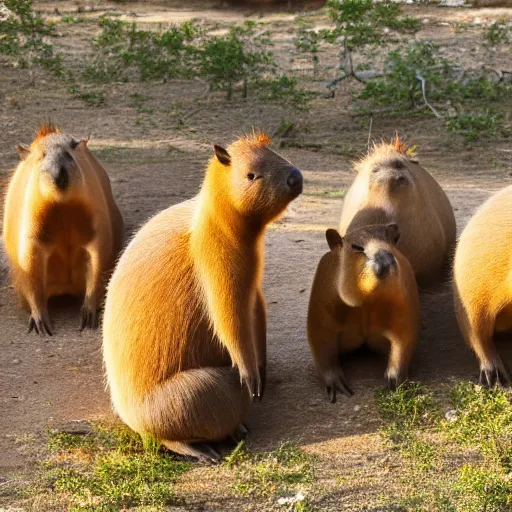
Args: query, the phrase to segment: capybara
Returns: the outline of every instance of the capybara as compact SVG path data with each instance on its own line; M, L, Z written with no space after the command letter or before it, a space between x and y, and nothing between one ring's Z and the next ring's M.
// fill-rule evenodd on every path
M512 331L512 186L508 186L487 200L477 211L468 223L459 239L454 262L454 297L456 313L459 326L466 341L476 353L480 366L480 383L487 385L510 385L510 377L497 351L493 338L495 332Z
M456 233L456 226L453 210L445 193L433 177L417 163L416 159L408 156L408 146L397 137L392 143L384 143L374 146L374 150L354 166L358 174L345 197L339 229L342 235L365 225L374 224L396 223L399 227L401 236L397 247L410 263L420 286L427 287L441 279L453 256Z
M354 350L365 344L381 353L389 350L389 361L385 375L389 388L394 388L407 378L408 366L419 332L419 296L413 271L408 261L396 247L400 234L397 224L371 225L356 229L343 237L334 229L327 230L326 235L330 250L320 260L313 283L309 305L307 324L308 340L313 356L331 402L335 402L337 390L351 396L352 392L341 367L340 355Z
M289 203L301 193L303 180L299 170L268 147L270 140L262 133L238 139L226 149L216 146L200 191L194 198L166 209L155 216L138 232L121 257L108 288L104 318L103 353L113 404L120 417L135 431L158 440L170 450L202 460L216 459L219 455L209 443L222 440L235 432L243 420L252 399L260 399L264 391L266 370L266 308L261 286L263 273L264 233L266 225L281 214Z
M112 269L123 242L124 232L123 220L113 198L109 179L104 169L87 147L88 139L79 141L50 124L43 124L30 147L17 146L21 160L10 181L5 201L3 236L6 251L11 267L13 283L21 306L30 311L29 332L52 335L52 325L48 310L48 301L50 297L68 294L84 298L80 328L97 328L99 311L104 295L106 274Z

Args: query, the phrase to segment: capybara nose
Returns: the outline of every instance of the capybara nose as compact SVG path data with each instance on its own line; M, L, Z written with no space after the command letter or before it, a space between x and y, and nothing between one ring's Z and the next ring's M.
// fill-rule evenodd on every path
M303 178L301 173L296 167L292 167L292 169L287 179L287 184L297 195L302 192L303 182Z
M384 279L389 273L392 266L396 265L396 261L392 253L389 251L381 249L375 255L373 259L374 261L373 267L374 271L376 277L380 279Z

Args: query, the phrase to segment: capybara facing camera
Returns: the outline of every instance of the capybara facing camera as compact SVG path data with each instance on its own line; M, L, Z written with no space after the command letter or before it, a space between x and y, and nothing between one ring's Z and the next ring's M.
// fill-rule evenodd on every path
M448 269L451 265L456 237L456 225L452 207L444 191L433 177L420 166L416 158L410 154L409 147L397 136L393 142L376 145L370 153L355 165L357 175L345 198L339 228L342 235L366 225L388 223L398 223L401 235L397 247L408 260L412 267L419 285L427 288L449 274Z
M330 250L321 258L314 278L309 305L307 324L308 341L316 364L331 402L336 400L337 391L351 396L352 392L341 367L340 356L356 349L365 344L380 352L389 351L389 360L385 375L390 388L394 388L407 378L408 365L419 334L419 298L413 271L409 263L396 247L400 234L397 224L370 225L352 231L343 237L334 229L327 230L326 237Z
M208 443L226 438L238 429L246 414L252 399L261 399L264 391L266 371L266 308L261 286L263 270L264 231L267 224L282 213L288 204L302 192L302 175L295 167L268 147L269 139L263 134L238 139L226 149L216 146L200 191L196 197L160 212L138 232L121 257L108 288L103 325L103 352L108 381L114 406L123 421L140 434L154 437L170 450L202 460L217 459L218 455Z
M41 334L52 335L52 326L48 311L48 298L60 295L84 296L80 329L97 327L99 310L103 300L106 274L112 269L123 242L124 228L122 217L113 198L109 179L104 169L87 147L88 140L79 141L51 125L42 125L36 138L29 148L19 145L18 150L21 160L10 181L5 200L3 238L12 274L13 284L21 306L30 312L29 329Z

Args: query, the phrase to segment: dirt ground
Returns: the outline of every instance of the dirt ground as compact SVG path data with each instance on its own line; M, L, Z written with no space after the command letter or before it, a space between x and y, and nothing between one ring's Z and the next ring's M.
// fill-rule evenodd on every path
M66 86L41 73L33 87L26 71L13 68L0 69L0 177L3 190L17 159L15 144L31 141L40 121L50 118L76 137L93 135L90 145L109 172L115 196L124 217L128 238L152 215L197 193L212 143L225 143L256 126L274 134L284 119L296 123L296 129L281 150L278 137L274 147L301 169L305 178L304 194L292 204L285 218L271 227L266 238L266 264L264 285L268 306L268 381L265 400L251 409L249 448L259 450L275 447L282 440L295 440L311 451L320 454L319 483L329 491L323 507L334 510L360 510L386 491L393 479L393 470L384 470L383 455L375 438L380 422L374 404L374 390L383 384L385 359L365 354L348 359L344 366L357 394L329 405L322 392L307 345L305 325L309 292L317 262L326 249L325 228L337 226L343 201L329 192L347 188L352 181L351 156L364 153L369 128L350 113L348 84L333 98L315 97L309 111L299 112L285 106L236 98L227 104L221 95L207 95L204 82L178 80L163 84L133 82L110 87L105 105L92 108L67 93ZM56 328L55 336L47 340L27 333L28 316L19 310L9 284L7 264L3 258L0 269L0 484L16 475L29 474L38 445L28 451L19 440L43 437L45 430L76 420L108 418L112 415L101 362L101 331L78 333L80 304L55 303L51 312ZM493 192L512 183L512 150L509 141L503 140L469 146L458 136L445 132L436 118L384 118L374 117L372 135L375 140L393 137L395 129L418 148L419 161L439 180L454 206L459 234L476 208ZM448 283L441 289L422 294L422 330L409 377L441 387L456 379L475 378L478 364L459 334L453 312L451 290ZM177 3L100 3L123 13L124 17L150 24L199 19L222 24L253 18L273 22L272 28L281 41L282 59L292 46L290 29L299 13L272 10L256 17L253 10L204 9L204 3L192 2L184 9ZM419 7L413 13L425 20L422 31L454 52L469 53L478 60L481 51L476 35L466 34L455 44L448 22L493 19L505 16L512 19L512 11ZM223 498L212 474L206 484L199 468L178 489L191 510L241 510L233 499ZM56 45L76 51L77 59L85 42L91 39L91 25L59 25ZM56 6L61 13L77 11L75 2L36 2L36 7L51 16ZM154 109L152 114L140 112L130 95L143 92L148 98L143 106ZM335 483L338 475L349 475L358 470L365 479L340 486ZM307 66L298 56L292 66ZM183 126L177 127L176 116L184 118ZM510 52L504 66L512 67ZM512 364L511 351L504 356Z

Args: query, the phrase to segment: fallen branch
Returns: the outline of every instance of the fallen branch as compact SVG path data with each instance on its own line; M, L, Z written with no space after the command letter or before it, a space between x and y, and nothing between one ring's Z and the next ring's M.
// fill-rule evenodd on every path
M417 71L415 75L418 80L421 81L422 87L422 93L425 104L434 114L438 119L443 119L443 115L442 117L436 110L428 101L426 95L426 81L423 77L420 72Z

